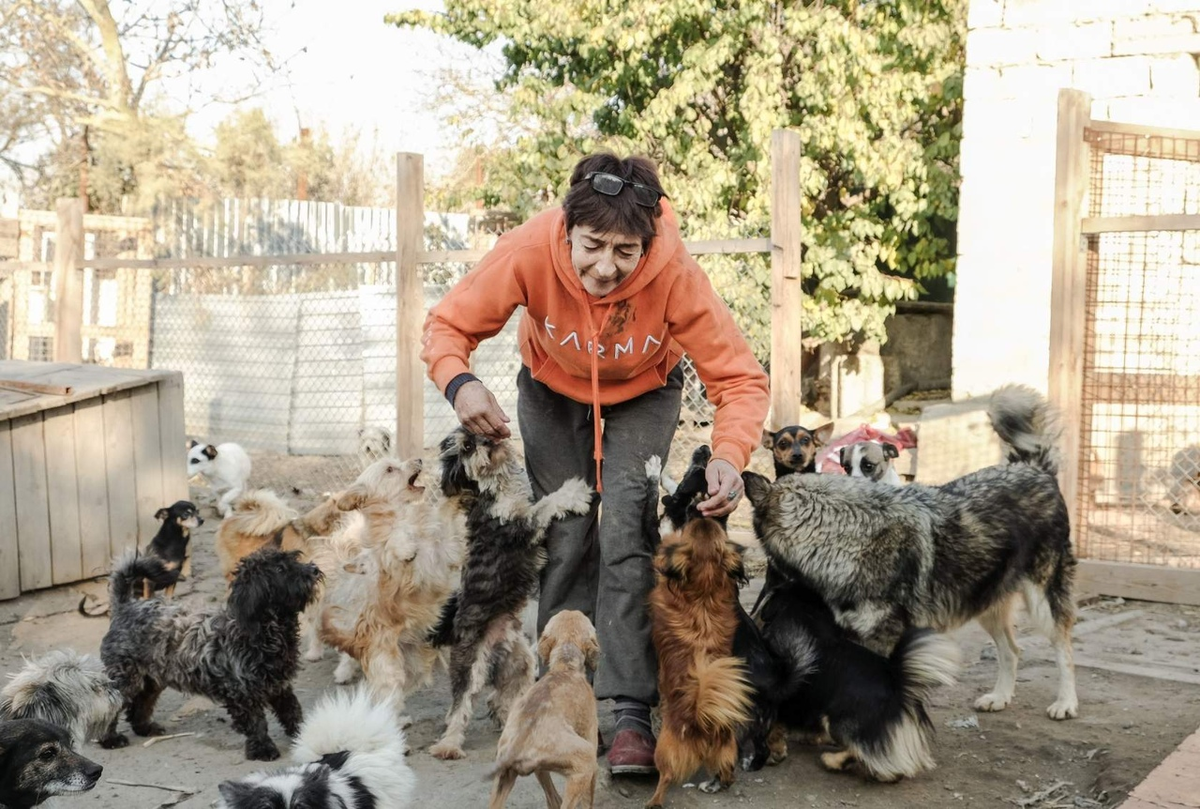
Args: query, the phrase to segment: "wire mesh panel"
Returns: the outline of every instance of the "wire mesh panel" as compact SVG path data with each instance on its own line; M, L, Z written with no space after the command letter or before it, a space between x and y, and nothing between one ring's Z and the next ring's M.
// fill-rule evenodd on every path
M1078 545L1083 558L1200 568L1200 231L1146 231L1103 233L1088 238L1081 440ZM1153 216L1200 213L1200 140L1120 134L1088 130L1092 164L1088 209L1092 216Z

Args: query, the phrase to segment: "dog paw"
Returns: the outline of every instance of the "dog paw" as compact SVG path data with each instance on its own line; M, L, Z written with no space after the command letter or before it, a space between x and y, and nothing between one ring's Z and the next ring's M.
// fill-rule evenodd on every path
M1069 701L1059 700L1051 704L1047 709L1047 714L1051 719L1058 720L1063 720L1071 718L1076 718L1078 715L1078 706L1077 701L1073 700Z
M154 737L167 735L167 730L155 722L151 722L144 725L138 725L132 726L134 733L143 737Z
M715 776L709 780L702 782L697 786L699 790L708 794L716 794L729 786L723 783L719 776Z
M442 760L457 760L465 758L465 754L461 748L455 745L443 743L439 743L432 746L429 750L431 755Z
M846 750L834 752L825 752L820 755L820 760L823 766L828 770L835 772L839 772L845 769L854 759L853 755Z
M118 749L127 747L129 743L128 737L123 734L112 734L100 740L100 746L105 749Z
M975 703L975 709L979 711L988 712L996 712L1001 711L1008 707L1011 701L1011 696L1005 696L994 692L990 692L978 698Z
M264 743L257 743L247 742L245 750L246 759L253 761L274 761L280 758L280 752L274 743L268 740Z
M593 493L592 489L581 478L572 478L563 483L559 490L563 511L567 513L585 514L590 510Z
M662 462L660 457L656 455L652 455L645 463L645 471L648 479L656 482L660 479L662 472Z

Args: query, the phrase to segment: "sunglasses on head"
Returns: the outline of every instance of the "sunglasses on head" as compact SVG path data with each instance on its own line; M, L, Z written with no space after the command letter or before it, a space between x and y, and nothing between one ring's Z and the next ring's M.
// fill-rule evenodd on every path
M652 208L656 206L661 198L667 196L662 192L647 185L626 180L614 174L603 172L589 172L583 179L590 182L592 189L598 193L610 196L618 196L627 185L630 189L635 203L643 207Z

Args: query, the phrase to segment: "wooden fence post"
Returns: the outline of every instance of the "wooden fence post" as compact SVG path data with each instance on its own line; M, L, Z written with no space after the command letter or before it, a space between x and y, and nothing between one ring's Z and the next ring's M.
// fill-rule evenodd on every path
M1048 398L1061 411L1063 430L1061 444L1064 456L1059 479L1072 526L1078 526L1081 440L1088 421L1082 402L1087 270L1086 242L1081 231L1084 199L1089 183L1089 149L1083 133L1090 122L1091 96L1081 91L1064 87L1058 94L1056 170L1054 194L1054 228L1052 252L1052 282Z
M396 337L397 343L396 369L396 454L405 459L420 457L424 448L424 367L419 357L420 341L425 313L422 270L419 259L424 247L424 191L422 154L397 153Z
M801 315L803 296L801 285L802 234L800 172L801 143L797 131L777 130L772 133L771 244L771 296L772 308L770 372L772 429L798 423L802 404L802 336Z
M83 312L83 291L81 263L83 259L84 240L83 231L84 200L77 198L62 198L57 201L57 223L54 259L55 311L54 362L82 363L82 343L81 332Z

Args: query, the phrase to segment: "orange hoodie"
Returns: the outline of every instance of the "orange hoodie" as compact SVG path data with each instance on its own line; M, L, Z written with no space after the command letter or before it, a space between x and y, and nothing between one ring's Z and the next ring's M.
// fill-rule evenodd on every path
M521 358L536 379L562 395L595 407L626 401L661 385L686 351L716 408L712 440L713 457L729 461L739 472L747 466L752 450L759 445L769 406L768 379L703 270L685 250L673 211L664 199L656 237L635 271L609 295L595 299L585 290L572 264L562 208L549 209L501 237L495 247L430 311L425 322L421 356L440 391L458 374L469 372L469 356L481 340L497 335L518 306L526 307L518 328ZM594 453L600 473L600 423L597 417Z

